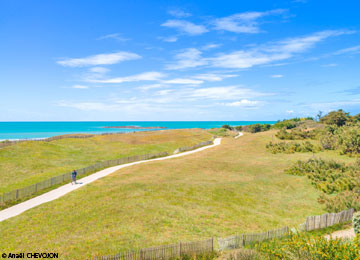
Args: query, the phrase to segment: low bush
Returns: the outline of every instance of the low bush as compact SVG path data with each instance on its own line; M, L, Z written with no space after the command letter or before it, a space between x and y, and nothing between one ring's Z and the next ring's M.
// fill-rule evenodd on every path
M229 125L226 124L222 126L222 128L230 130L234 130L232 129L234 128Z
M295 129L288 131L284 129L282 129L278 131L275 136L280 139L283 140L302 140L310 138L311 139L315 139L316 135L316 132L314 131L306 131L299 129Z
M243 126L236 126L234 127L236 131L242 131L243 130Z
M257 124L243 126L242 129L243 131L253 133L261 132L270 130L271 126L270 124L261 124L257 123Z
M266 147L271 153L275 154L280 153L284 153L289 154L297 152L313 152L315 153L321 151L321 147L313 145L311 142L307 141L302 143L290 142L284 142L274 143L270 142L270 143L266 145Z
M298 126L301 120L300 118L294 118L292 119L279 121L274 124L273 127L273 128L278 129L290 129L294 128Z
M348 166L343 163L339 163L335 161L325 161L321 159L310 159L307 161L298 161L295 165L284 171L288 174L301 176L306 175L310 179L312 184L318 189L322 191L327 194L345 191L350 191L356 188L360 187L360 176L356 167L354 166Z
M265 254L270 258L267 259L279 259L290 260L294 259L303 260L332 260L355 259L359 259L360 253L360 242L358 238L356 238L352 241L337 239L330 239L328 240L322 236L310 236L306 234L293 234L284 239L268 241L256 246L257 250Z
M360 212L355 213L353 216L353 221L352 219L353 224L353 227L355 234L359 234L360 232Z
M325 210L329 212L340 212L348 209L353 208L357 211L360 210L360 194L355 191L344 191L334 195L329 195L323 194L318 198L318 202L325 205Z
M356 124L356 126L343 127L338 131L337 138L337 142L338 150L339 148L341 154L353 155L357 155L360 154L360 126Z

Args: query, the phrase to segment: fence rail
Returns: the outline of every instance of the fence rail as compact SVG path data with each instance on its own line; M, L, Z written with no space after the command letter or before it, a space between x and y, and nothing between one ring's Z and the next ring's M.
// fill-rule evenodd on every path
M307 217L305 224L305 230L308 231L325 228L331 226L341 223L351 221L354 213L354 209L348 209L350 210L345 210L338 213L329 213L321 215Z
M164 259L177 258L182 256L187 255L199 254L214 251L213 242L213 238L195 242L182 242L174 244L167 245L132 251L124 252L112 255L104 256L98 256L91 259L98 260L145 260L155 260Z
M19 189L4 193L1 195L0 193L0 204L2 204L18 200L27 197L40 191L62 183L69 182L72 177L71 172L69 172L64 174L56 176L38 183ZM123 164L155 158L167 156L169 155L168 152L159 152L161 153L139 155L117 159L100 162L81 169L76 169L79 177L96 171L102 169L109 167ZM206 142L202 142L196 145L189 147L179 148L176 150L183 151L191 150L207 145L212 144L212 141L208 141ZM51 137L52 139L59 138L59 136Z
M287 226L276 230L272 230L265 232L259 233L255 233L236 235L225 238L218 238L218 243L220 251L221 250L225 250L239 248L252 243L261 242L265 240L275 238L279 238L285 236L289 233L289 229Z

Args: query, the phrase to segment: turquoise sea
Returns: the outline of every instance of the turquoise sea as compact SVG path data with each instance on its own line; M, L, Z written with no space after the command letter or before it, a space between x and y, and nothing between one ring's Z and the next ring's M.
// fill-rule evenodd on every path
M121 132L148 131L151 129L125 129L103 128L107 126L126 126L149 127L166 127L166 129L178 129L201 128L205 129L222 127L220 126L227 124L234 126L242 125L246 125L258 123L264 124L267 123L272 124L276 121L126 121L109 121L111 122L99 121L86 122L80 121L82 122L0 122L0 140L34 139L41 138L45 138L64 134L85 133L98 134L102 133ZM158 129L153 129L154 130L160 130Z

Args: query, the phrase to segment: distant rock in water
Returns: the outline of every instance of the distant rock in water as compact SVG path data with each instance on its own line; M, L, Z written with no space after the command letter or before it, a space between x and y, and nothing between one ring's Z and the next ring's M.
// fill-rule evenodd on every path
M132 126L106 126L102 128L113 128L128 129L165 129L168 127L148 127Z

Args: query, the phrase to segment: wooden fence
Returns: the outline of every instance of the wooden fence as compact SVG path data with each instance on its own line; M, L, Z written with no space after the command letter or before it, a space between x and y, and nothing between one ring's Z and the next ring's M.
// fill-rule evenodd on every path
M69 172L43 181L23 188L11 191L6 193L0 194L0 204L8 203L9 202L19 200L27 197L40 191L65 182L70 182L72 178L71 172ZM78 176L87 175L96 171L102 169L113 166L139 161L151 159L160 157L169 156L168 152L162 152L155 154L149 154L139 155L117 159L100 162L90 166L83 168L77 170ZM212 143L212 141L206 141L191 147L179 148L176 150L184 151L190 148L195 149Z
M272 230L265 232L259 233L255 233L236 235L225 238L218 238L219 251L220 250L225 250L238 248L251 244L264 241L269 239L278 238L285 236L289 234L289 229L288 227L284 227L276 230Z
M156 260L165 259L178 258L185 255L197 255L202 253L211 252L214 250L214 246L213 238L212 238L201 241L193 242L182 242L174 244L138 250L119 253L117 254L105 256L98 256L91 259L98 260L145 260Z
M71 171L64 174L56 176L35 184L19 189L4 193L0 197L0 204L9 202L21 199L29 196L35 193L53 186L63 183L71 181L72 177ZM84 168L76 169L79 177L96 171L102 169L109 167L138 161L167 156L169 152L159 152L161 153L139 155L117 159L100 162L90 166Z
M307 217L305 224L305 230L308 231L325 228L331 226L341 223L351 221L354 213L354 209L348 209L350 210L345 210L338 213L329 213L321 215Z

